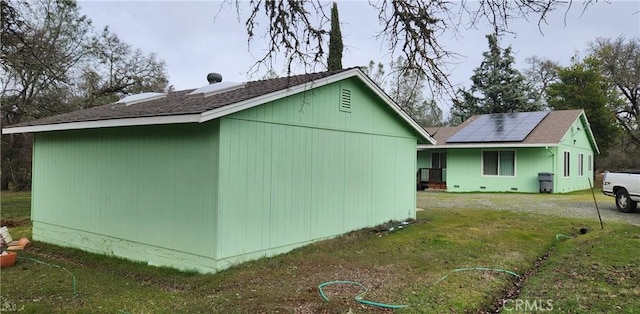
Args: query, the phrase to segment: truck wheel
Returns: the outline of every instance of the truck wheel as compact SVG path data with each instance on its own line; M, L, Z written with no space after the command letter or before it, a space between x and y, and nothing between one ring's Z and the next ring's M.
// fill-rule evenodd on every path
M618 191L617 191L615 196L616 202L616 206L620 212L629 213L634 212L637 206L637 202L634 201L630 199L629 195L626 189L622 189Z

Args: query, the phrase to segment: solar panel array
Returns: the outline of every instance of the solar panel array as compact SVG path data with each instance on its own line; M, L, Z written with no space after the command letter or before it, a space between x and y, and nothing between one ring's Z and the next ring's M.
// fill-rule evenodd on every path
M527 136L542 120L548 113L548 111L540 111L538 112L502 113L481 115L476 119L460 130L448 139L446 143L468 143L491 142L522 142Z

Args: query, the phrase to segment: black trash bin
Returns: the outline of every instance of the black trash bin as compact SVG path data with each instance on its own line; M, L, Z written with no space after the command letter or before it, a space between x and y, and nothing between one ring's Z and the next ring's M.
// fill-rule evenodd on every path
M554 174L552 173L544 172L540 172L539 174L538 172L539 187L540 193L552 193L553 191L553 178Z

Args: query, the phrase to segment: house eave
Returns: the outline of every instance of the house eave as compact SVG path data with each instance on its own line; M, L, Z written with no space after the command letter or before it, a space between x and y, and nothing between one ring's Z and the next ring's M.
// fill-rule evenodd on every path
M353 68L329 76L256 97L218 108L195 114L173 115L129 118L109 119L89 121L59 123L29 126L10 127L2 129L2 134L31 133L66 130L146 125L188 123L201 123L228 115L295 94L314 88L334 83L352 77L357 77L379 97L414 130L419 136L418 142L427 142L435 145L435 139L404 111L369 78L359 68Z
M103 120L49 124L29 126L11 127L2 129L2 134L33 133L52 131L70 130L87 129L113 127L135 126L167 124L190 123L195 123L200 122L201 114L189 114L185 115L180 115L158 116L149 117L127 118Z
M417 150L438 149L446 149L453 148L451 149L468 148L494 148L498 147L513 148L520 148L543 147L556 147L560 145L557 143L502 143L497 142L493 143L461 144L423 145L418 145Z

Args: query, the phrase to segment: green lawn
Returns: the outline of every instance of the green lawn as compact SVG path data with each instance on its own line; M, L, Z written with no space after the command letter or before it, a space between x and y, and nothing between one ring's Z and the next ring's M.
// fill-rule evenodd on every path
M474 312L497 309L504 303L513 312L533 312L552 308L556 312L584 313L593 312L640 312L640 262L637 255L640 244L640 227L609 221L601 231L598 220L565 218L539 214L479 209L477 201L457 204L455 208L431 206L444 200L465 198L466 194L431 193L420 195L419 203L426 210L418 212L418 220L404 228L389 232L363 230L330 240L310 245L279 256L246 263L218 273L204 275L154 267L37 242L22 254L17 266L2 270L0 310L22 310L27 313L58 312L160 313L171 312L196 313L253 313L257 312L282 313L377 313L389 311L355 302L353 298L359 291L357 286L336 285L323 288L330 301L321 299L317 286L324 282L339 280L357 281L369 289L365 299L381 303L409 306L399 312L413 313ZM2 218L28 216L29 198L25 193L2 193ZM592 196L588 192L570 195L569 202L589 202ZM30 225L9 228L12 232L29 235ZM475 270L452 272L459 268L494 268L502 271ZM506 295L520 293L511 300L501 301ZM580 235L579 229L587 227L588 234ZM503 271L514 272L524 278L518 278ZM549 256L545 261L537 262L542 256ZM487 193L486 198L502 195ZM569 239L558 234L574 237Z

